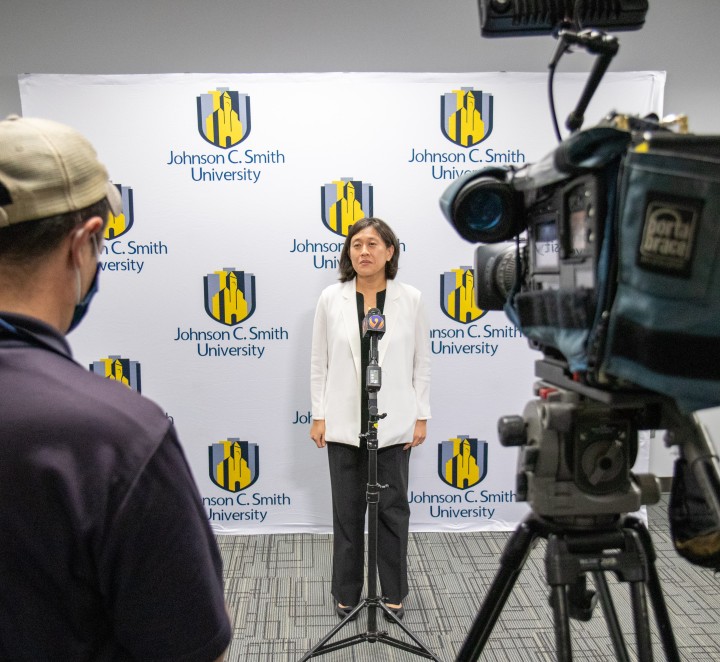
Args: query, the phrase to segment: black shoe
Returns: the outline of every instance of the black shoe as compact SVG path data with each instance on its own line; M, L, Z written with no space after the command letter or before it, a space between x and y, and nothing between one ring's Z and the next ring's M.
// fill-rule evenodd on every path
M398 620L402 620L404 616L405 611L403 606L398 607L396 608L390 607L386 605L386 606L394 615ZM394 622L394 621L383 609L383 615L386 621L390 622Z
M353 610L356 607L341 607L339 603L336 603L335 608L336 612L338 616L341 620L345 619ZM359 614L355 613L350 620L355 620Z

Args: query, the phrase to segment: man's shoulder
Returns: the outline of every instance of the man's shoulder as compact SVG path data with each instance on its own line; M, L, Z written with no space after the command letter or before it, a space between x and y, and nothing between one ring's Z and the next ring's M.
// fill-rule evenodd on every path
M91 407L94 406L99 418L119 430L126 428L142 428L146 430L147 435L155 439L159 436L163 437L170 424L168 417L156 403L125 384L113 379L102 377L87 371L81 371L82 375L76 381L76 386Z
M28 397L22 406L35 411L36 417L49 418L60 429L68 430L74 426L95 433L99 442L126 444L157 445L167 432L170 422L161 408L155 403L123 383L94 373L68 358L38 349L31 349L27 355L22 373L14 376Z
M130 406L154 408L158 407L153 402L136 390L135 385L131 385L127 374L118 379L93 372L92 366L89 368L75 361L65 361L55 366L55 369L64 372L68 375L72 375L72 380L67 384L67 388L82 392L91 397L101 397L113 402L117 401Z

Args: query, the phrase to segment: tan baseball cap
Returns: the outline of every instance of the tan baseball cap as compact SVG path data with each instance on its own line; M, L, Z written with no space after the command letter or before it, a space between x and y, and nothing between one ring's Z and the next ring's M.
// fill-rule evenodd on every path
M86 138L70 127L50 120L12 116L0 121L0 227L80 210L107 197L113 214L118 215L122 212L122 200L117 187L110 182L107 171L99 161L95 150Z

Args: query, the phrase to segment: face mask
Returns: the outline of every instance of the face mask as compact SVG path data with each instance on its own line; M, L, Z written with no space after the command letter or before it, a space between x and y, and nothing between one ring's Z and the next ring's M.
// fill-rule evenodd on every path
M92 282L87 292L84 297L80 297L80 275L79 271L77 272L78 278L78 296L79 300L76 304L71 322L67 332L68 333L76 328L85 316L89 307L91 301L98 289L98 284L100 268L100 264L98 261ZM95 235L91 235L93 240L97 254L99 252Z

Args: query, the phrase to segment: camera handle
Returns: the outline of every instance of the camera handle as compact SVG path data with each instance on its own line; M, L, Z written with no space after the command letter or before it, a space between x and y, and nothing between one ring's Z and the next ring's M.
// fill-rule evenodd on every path
M575 109L568 116L566 120L566 127L572 132L579 130L583 124L585 112L602 78L619 48L619 42L616 38L601 31L593 29L584 30L580 32L575 32L561 28L557 35L560 40L554 56L548 68L554 70L562 55L569 51L572 45L581 46L590 53L598 56L594 64L587 82Z

